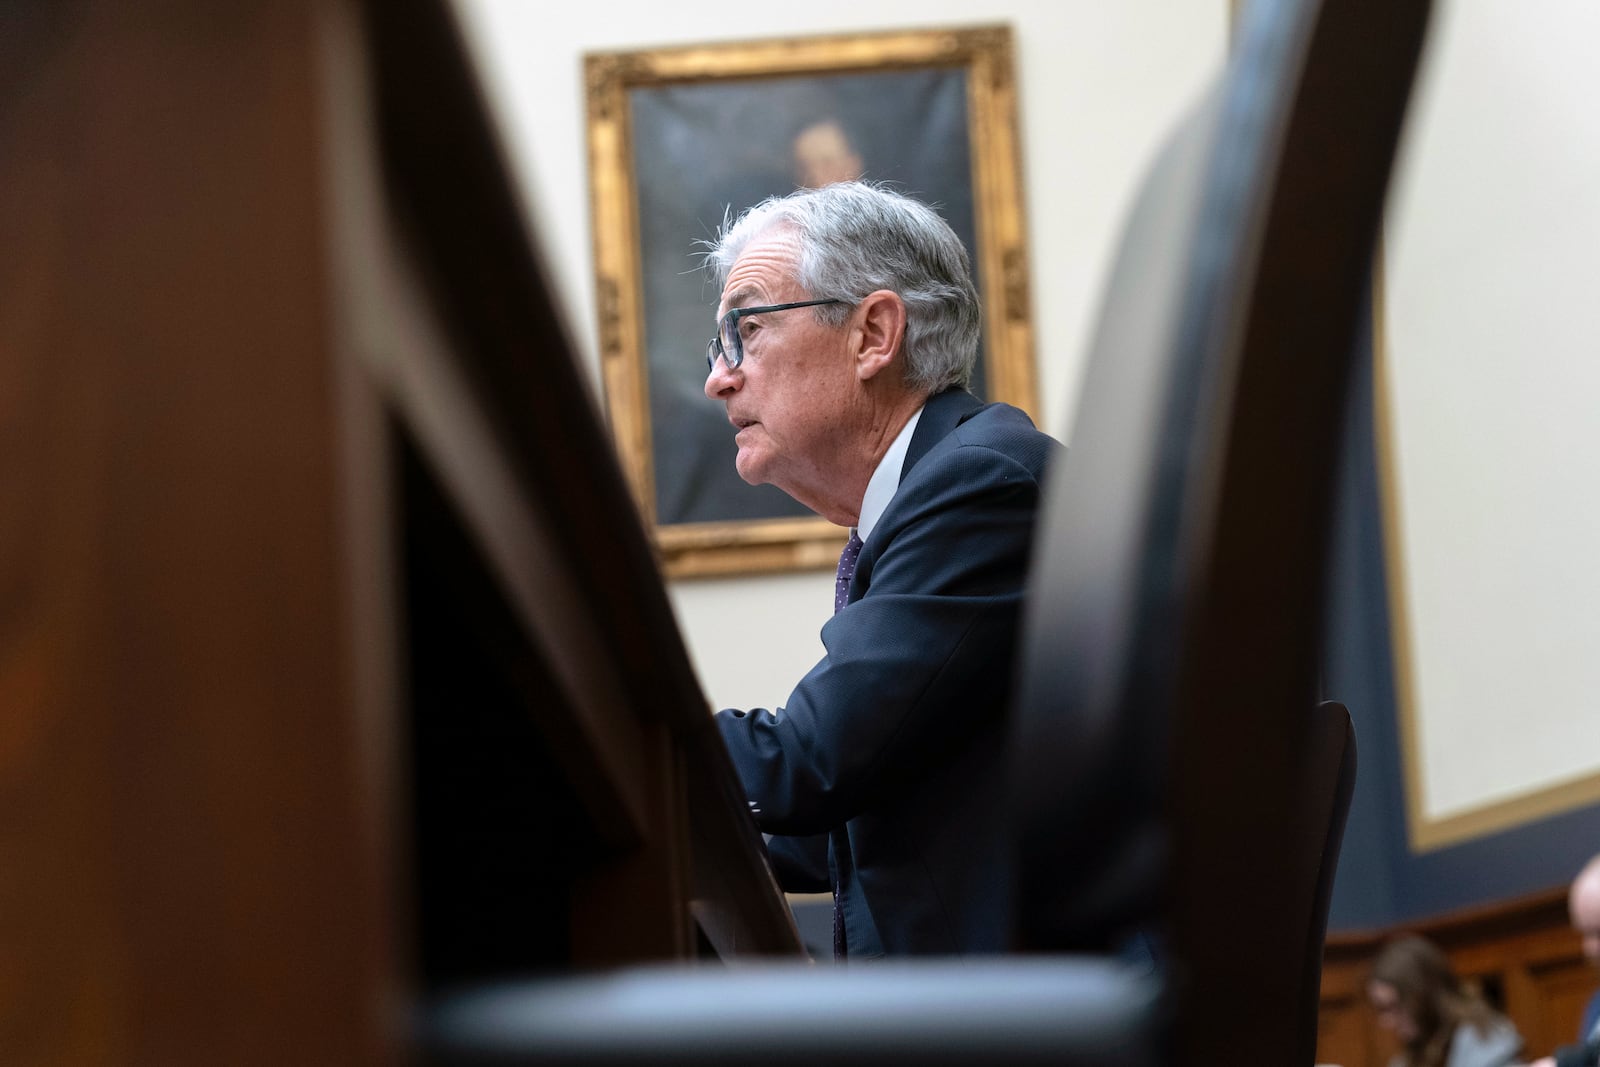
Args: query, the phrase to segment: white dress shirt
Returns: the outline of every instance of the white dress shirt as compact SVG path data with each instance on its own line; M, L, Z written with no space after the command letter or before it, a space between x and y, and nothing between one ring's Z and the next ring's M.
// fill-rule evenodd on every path
M923 409L919 407L899 433L874 471L864 495L855 531L863 543L869 536L897 491L904 459Z

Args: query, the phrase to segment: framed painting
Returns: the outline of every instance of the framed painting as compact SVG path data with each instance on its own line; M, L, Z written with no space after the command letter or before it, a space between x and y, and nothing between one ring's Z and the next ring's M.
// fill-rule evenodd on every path
M622 461L669 577L703 576L833 567L846 534L770 486L747 486L734 471L736 449L721 406L703 395L706 343L713 330L718 296L700 266L704 246L727 220L768 196L853 177L882 181L937 208L968 247L984 306L985 334L973 391L1034 411L1036 392L1020 180L1012 35L1006 26L802 38L592 54L586 57L589 148L602 376L610 425Z

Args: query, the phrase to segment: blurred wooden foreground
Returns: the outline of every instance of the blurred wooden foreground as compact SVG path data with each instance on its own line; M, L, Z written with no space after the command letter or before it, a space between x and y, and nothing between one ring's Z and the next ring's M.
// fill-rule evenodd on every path
M174 2L8 4L0 47L0 767L0 1059L8 1063L365 1063L397 1058L414 999L436 988L514 970L737 952L798 953L798 944L688 663L653 560L559 322L447 6L438 3Z

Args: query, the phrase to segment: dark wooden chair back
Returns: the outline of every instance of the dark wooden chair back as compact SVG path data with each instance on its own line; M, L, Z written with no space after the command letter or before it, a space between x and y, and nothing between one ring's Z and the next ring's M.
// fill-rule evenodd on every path
M1426 23L1426 0L1262 0L1244 14L1227 74L1166 145L1137 199L1105 300L1066 460L1055 472L1039 542L1018 702L1018 947L1039 951L1102 950L1138 928L1156 928L1170 964L1181 1062L1311 1062L1303 986L1319 961L1331 868L1308 879L1301 849L1331 860L1328 830L1343 824L1326 766L1342 766L1337 739L1324 735L1313 717L1334 468L1352 354L1394 150Z
M1306 935L1300 950L1300 972L1296 990L1294 1063L1311 1063L1316 1061L1324 944L1335 875L1356 778L1358 749L1350 713L1343 704L1330 701L1319 704L1313 712L1307 749L1306 778L1294 857L1298 864L1295 897L1305 901L1308 909L1301 926Z

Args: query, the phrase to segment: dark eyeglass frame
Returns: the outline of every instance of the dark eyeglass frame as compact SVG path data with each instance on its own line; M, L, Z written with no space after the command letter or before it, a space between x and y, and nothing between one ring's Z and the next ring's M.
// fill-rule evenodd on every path
M742 338L738 329L738 321L746 316L814 306L847 303L839 298L827 298L763 306L739 307L731 309L719 321L717 333L713 336L707 346L706 356L709 374L714 371L717 359L721 358L730 370L736 369L742 364L744 357Z

